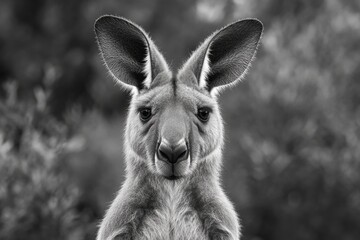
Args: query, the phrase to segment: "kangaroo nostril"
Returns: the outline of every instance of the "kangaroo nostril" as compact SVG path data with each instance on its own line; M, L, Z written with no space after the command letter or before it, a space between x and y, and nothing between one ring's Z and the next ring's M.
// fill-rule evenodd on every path
M186 145L185 143L183 144L177 145L173 150L173 157L175 162L180 162L187 159L188 157L188 150Z
M168 160L169 157L168 156L165 152L159 149L159 155L160 155L162 159L167 160Z
M158 148L157 155L158 159L163 161L166 162L172 162L172 148L167 145L163 143L161 143Z
M179 162L187 159L188 157L188 151L186 148L184 151L183 149L181 153L179 150L180 153L177 157L177 162Z
M178 157L179 159L185 156L187 152L186 150L182 152Z

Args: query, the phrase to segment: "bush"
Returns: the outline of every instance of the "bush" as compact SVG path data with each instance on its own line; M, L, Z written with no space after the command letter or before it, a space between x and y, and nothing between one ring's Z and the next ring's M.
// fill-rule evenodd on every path
M94 234L95 227L87 215L79 211L78 206L81 201L82 191L76 182L72 182L64 163L65 156L81 149L81 144L78 140L65 125L58 122L44 111L46 107L46 93L38 89L36 95L38 100L33 103L19 102L16 98L16 84L13 82L8 85L7 98L4 103L0 103L0 113L1 117L0 125L0 240L25 239L87 239L89 234Z

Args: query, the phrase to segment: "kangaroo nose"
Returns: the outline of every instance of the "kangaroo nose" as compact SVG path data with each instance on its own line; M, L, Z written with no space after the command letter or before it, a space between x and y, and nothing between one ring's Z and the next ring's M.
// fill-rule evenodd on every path
M178 162L180 162L187 159L188 157L188 149L186 144L185 141L177 145L173 146L168 144L163 141L159 145L157 153L158 159L167 162L174 164Z

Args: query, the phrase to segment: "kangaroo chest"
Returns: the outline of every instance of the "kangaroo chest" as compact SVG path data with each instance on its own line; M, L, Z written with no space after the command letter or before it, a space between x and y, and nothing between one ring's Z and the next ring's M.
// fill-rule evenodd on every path
M180 240L197 240L208 239L202 225L201 219L199 218L199 214L193 207L189 200L189 196L185 196L184 193L177 189L171 189L160 194L158 207L148 213L144 219L141 228L141 233L139 239Z

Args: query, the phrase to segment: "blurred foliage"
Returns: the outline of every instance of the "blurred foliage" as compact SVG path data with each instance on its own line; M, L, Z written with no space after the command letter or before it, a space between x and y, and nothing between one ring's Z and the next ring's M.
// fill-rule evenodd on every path
M261 1L231 0L222 1L208 0L140 0L106 1L2 0L0 4L0 126L0 239L94 239L96 226L123 179L122 136L128 96L116 87L103 67L98 54L93 31L93 23L101 14L113 14L130 18L148 31L175 70L182 63L203 39L215 29L239 18L256 17L264 22L265 30L257 58L245 81L221 96L220 101L226 124L226 144L224 160L224 186L234 203L243 223L243 239L253 240L310 239L360 239L360 81L360 2L355 0L286 1L282 0Z
M68 173L64 167L64 157L68 154L73 154L82 148L83 142L80 137L70 136L71 130L45 112L47 99L45 91L35 88L36 101L32 103L19 103L16 94L17 86L16 82L8 82L5 87L7 98L0 105L0 183L0 239L82 239L78 237L92 236L95 230L89 228L94 221L88 212L81 211L81 190L78 185L70 180Z

